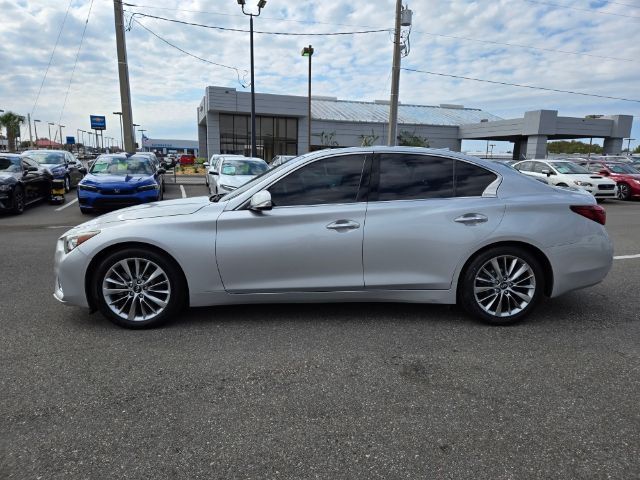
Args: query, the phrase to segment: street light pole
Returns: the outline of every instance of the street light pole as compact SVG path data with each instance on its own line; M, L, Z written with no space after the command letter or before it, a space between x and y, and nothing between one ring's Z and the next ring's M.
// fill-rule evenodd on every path
M118 115L120 118L121 142L121 146L124 150L123 130L123 125L122 112L113 112L114 115Z
M141 134L141 150L144 151L144 132L148 131L145 129L140 128L139 130Z
M64 144L62 140L62 128L64 128L67 126L59 124L59 131L60 139L61 149L64 149Z
M49 146L50 150L52 148L51 139L51 128L50 130L51 125L54 125L54 123L50 122L48 122L49 141Z
M630 143L631 141L635 141L637 139L633 138L627 138L628 142L628 144L627 151L629 155L631 154L630 147Z
M133 136L134 152L135 154L137 140L136 127L140 127L141 125L133 123Z
M237 0L238 4L241 5L243 14L250 16L250 58L251 80L251 157L257 157L256 132L255 96L254 65L253 29L253 18L254 16L258 17L266 4L266 0L259 0L257 4L258 8L258 14L246 13L245 8L246 0Z
M34 128L36 140L36 150L38 147L38 141L37 126L36 124L41 122L41 120L35 119L33 120L34 124Z
M135 142L132 138L133 129L132 124L132 110L128 68L126 46L123 6L122 0L114 0L114 14L119 78L121 102L122 121L124 126L124 150L129 153L135 153Z
M312 151L311 150L311 123L312 119L311 110L311 92L312 70L312 56L314 52L312 45L307 46L302 49L302 57L307 56L309 60L308 65L308 152Z

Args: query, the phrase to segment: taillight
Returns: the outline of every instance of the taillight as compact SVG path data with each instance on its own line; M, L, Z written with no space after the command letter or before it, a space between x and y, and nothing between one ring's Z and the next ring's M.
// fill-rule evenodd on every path
M606 212L604 208L598 205L580 205L576 206L574 205L569 208L574 212L598 223L605 226L606 220Z

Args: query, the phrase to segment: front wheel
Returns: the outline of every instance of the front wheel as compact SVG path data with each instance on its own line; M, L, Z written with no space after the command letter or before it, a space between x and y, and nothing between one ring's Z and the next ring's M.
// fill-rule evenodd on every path
M93 289L99 310L111 321L120 326L133 329L155 327L160 325L172 317L185 304L186 288L182 275L175 264L154 252L137 248L127 248L110 255L101 262L93 278Z
M12 212L15 214L23 214L25 207L25 200L24 191L21 186L17 186L14 191L13 202Z
M461 290L459 295L460 303L466 311L483 322L494 325L507 325L515 323L527 316L539 300L544 288L544 277L542 268L539 261L526 250L518 247L496 247L483 252L473 259L465 272L460 285Z
M64 177L64 187L65 193L66 193L70 192L71 188L71 183L70 178L68 175Z

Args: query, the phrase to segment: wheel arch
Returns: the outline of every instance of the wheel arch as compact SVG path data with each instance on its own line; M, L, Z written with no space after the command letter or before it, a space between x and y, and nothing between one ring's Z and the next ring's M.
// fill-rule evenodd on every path
M543 270L544 278L544 293L547 297L551 296L553 289L553 285L554 279L552 266L547 256L537 247L528 243L520 241L501 241L486 245L472 253L467 259L458 276L456 288L456 295L459 297L461 290L461 284L468 268L471 263L477 256L490 249L497 247L518 247L526 250L540 261Z
M91 286L91 281L96 273L97 268L104 259L115 252L128 248L141 248L147 250L153 251L172 263L181 276L186 290L184 298L186 307L189 303L189 288L187 280L182 268L172 255L165 250L155 245L143 242L123 242L110 245L97 253L91 260L86 270L84 282L85 293L91 313L97 311L97 304Z

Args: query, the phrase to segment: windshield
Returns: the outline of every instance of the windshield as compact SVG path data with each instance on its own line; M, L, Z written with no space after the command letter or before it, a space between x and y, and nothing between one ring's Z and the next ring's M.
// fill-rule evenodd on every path
M264 173L268 168L267 164L263 161L232 160L224 160L221 170L221 175L258 175Z
M30 152L28 156L35 161L40 164L65 164L65 156L63 153L53 152Z
M20 159L18 158L0 157L0 171L11 172L20 172L21 168L20 167Z
M144 158L138 158L132 157L128 158L122 157L102 157L97 159L91 168L90 173L96 175L106 174L109 175L153 175L153 169L148 159Z
M621 164L606 164L607 168L609 168L610 171L614 173L627 174L636 174L640 173L637 169L629 165Z
M571 162L549 162L560 174L589 174L593 172L591 172L585 168Z

